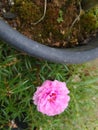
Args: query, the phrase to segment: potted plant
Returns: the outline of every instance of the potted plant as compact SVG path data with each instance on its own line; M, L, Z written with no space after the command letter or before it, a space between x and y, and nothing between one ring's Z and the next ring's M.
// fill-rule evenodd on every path
M42 58L47 60L59 63L68 63L72 64L81 63L94 59L98 57L98 36L97 36L93 38L89 41L89 44L84 45L72 48L60 48L50 47L46 45L41 44L38 42L34 41L22 34L18 31L14 29L3 20L0 17L0 39L1 39L10 45L11 45L18 49L19 50L21 50L32 56L39 57L37 58ZM88 1L82 0L82 2L81 4L84 10L87 9L88 9L97 4L98 4L98 1L96 0L86 0ZM62 19L61 20L62 22Z

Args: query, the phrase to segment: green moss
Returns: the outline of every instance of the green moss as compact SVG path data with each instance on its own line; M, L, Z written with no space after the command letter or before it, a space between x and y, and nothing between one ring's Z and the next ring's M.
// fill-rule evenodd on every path
M43 34L43 38L49 37L47 38L53 39L53 41L57 41L58 42L63 40L64 38L65 40L65 34L62 34L61 31L63 25L65 25L64 21L60 21L60 23L58 22L59 12L62 10L58 8L56 8L52 5L50 5L54 7L50 7L48 6L47 10L46 15L43 22L44 23L43 26L43 31L44 29L42 36ZM62 18L63 20L63 15Z
M98 27L98 7L96 7L88 11L82 16L81 17L80 23L81 27L82 30L88 33L89 33L96 30Z
M18 14L16 15L20 17L19 18L23 21L21 22L31 23L37 21L41 16L40 8L35 4L31 1L30 0L26 1L28 0L16 0L15 3L15 4L12 8L11 10L16 13Z

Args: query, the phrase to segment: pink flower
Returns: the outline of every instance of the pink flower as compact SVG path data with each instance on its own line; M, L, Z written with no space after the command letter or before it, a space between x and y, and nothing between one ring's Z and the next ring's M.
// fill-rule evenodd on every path
M38 111L43 113L44 114L49 115L47 116L52 116L57 115L61 113L67 108L69 100L70 100L70 97L68 96L69 92L68 88L66 87L66 83L64 82L62 82L55 80L54 81L46 80L41 86L37 88L37 90L34 95L33 98L35 106L36 104L37 106Z

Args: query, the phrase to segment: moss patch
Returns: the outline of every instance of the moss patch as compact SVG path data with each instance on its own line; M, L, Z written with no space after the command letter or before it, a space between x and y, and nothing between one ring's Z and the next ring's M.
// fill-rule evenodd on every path
M10 11L16 14L17 16L17 18L13 20L8 20L9 23L19 31L30 38L37 41L50 46L61 47L71 47L79 45L79 44L94 33L96 33L96 31L98 28L98 6L95 7L90 10L87 11L83 13L75 23L74 22L77 17L78 18L80 10L78 9L80 8L79 3L80 0L73 0L67 1L69 0L64 0L48 1L45 15L41 21L36 24L34 24L42 18L45 8L44 9L45 4L44 1L40 0L37 1L33 0L34 1L28 0L16 0L13 6L10 7Z

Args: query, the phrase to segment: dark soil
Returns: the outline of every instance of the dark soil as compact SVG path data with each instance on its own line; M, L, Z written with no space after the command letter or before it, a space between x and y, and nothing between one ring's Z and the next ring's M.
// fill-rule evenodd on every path
M44 3L45 0L35 0L14 0L1 0L0 3L0 16L8 22L11 26L19 31L23 34L32 39L41 43L49 46L60 47L72 47L77 46L83 44L87 44L87 43L90 39L91 36L96 36L97 28L98 28L95 23L96 22L96 18L90 13L84 13L86 12L80 14L80 9L79 0L47 0L47 6L45 15L41 21L39 22L38 22L41 18L43 16L45 1ZM76 21L74 24L75 19Z

